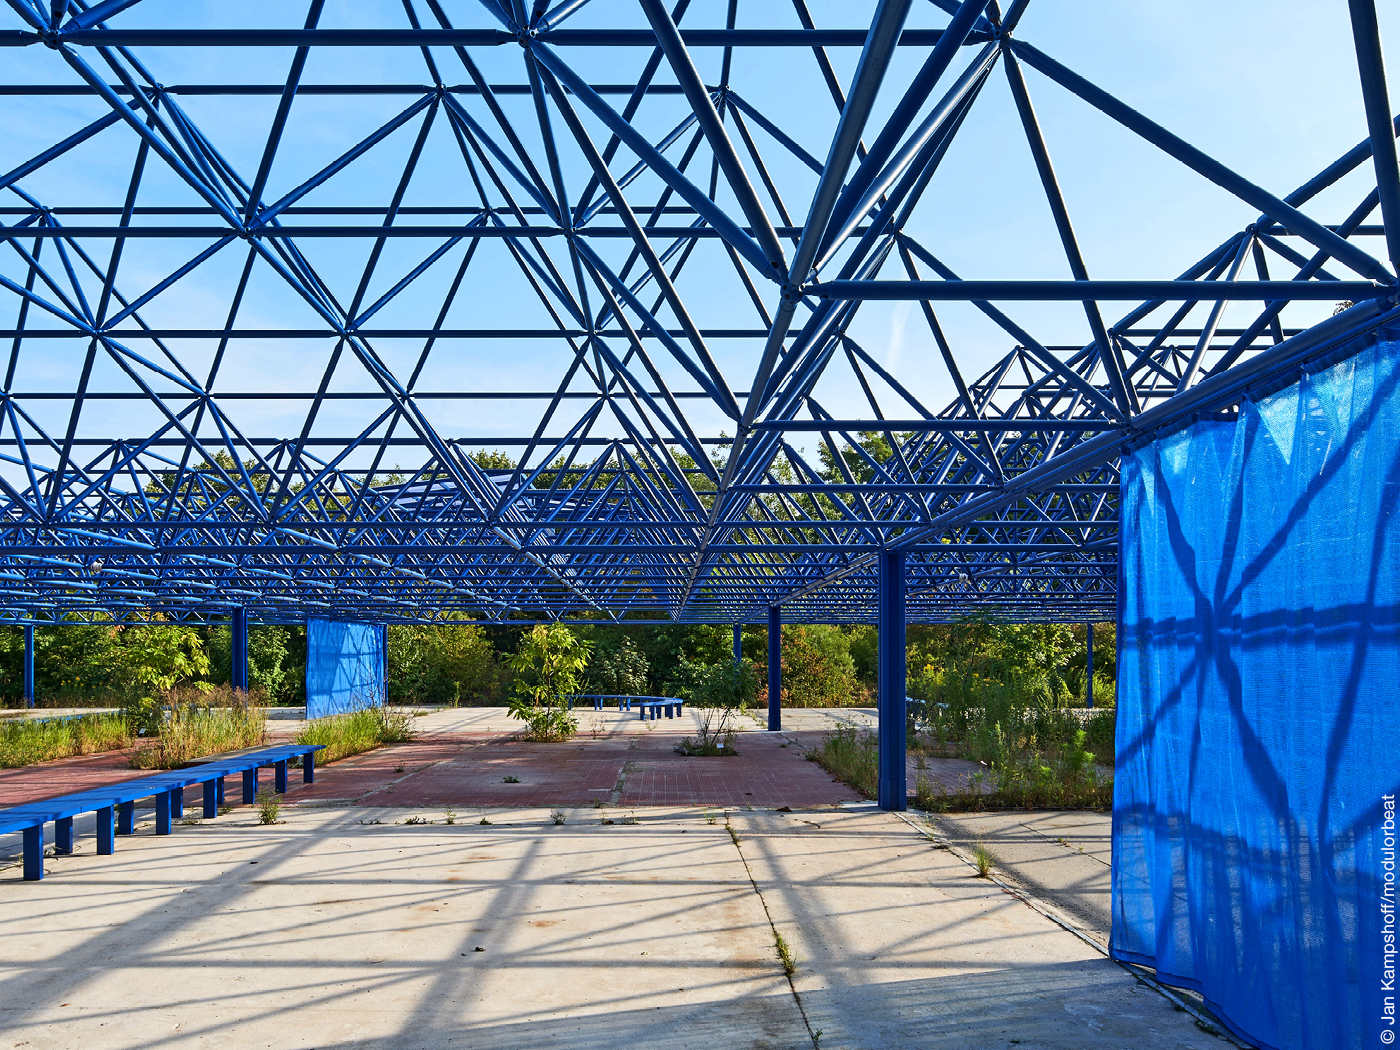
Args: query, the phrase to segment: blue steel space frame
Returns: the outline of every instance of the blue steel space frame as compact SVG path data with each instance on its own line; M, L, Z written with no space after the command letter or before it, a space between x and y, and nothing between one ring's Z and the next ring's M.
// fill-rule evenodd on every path
M0 30L0 46L47 50L55 82L0 85L8 98L67 95L101 100L103 115L0 176L0 338L8 343L0 415L0 621L27 624L89 619L288 622L329 615L381 621L619 618L738 623L871 621L898 589L900 618L944 621L978 609L1016 620L1113 620L1118 578L1117 456L1124 447L1231 406L1319 357L1348 334L1394 316L1400 239L1400 175L1373 0L1350 0L1369 137L1284 198L1254 184L1015 35L1029 0L934 0L950 17L943 29L907 29L912 0L874 2L868 27L822 28L793 0L800 29L743 29L739 0L728 0L725 29L686 27L688 3L480 0L460 28L438 0L404 0L403 28L317 29L323 0L310 0L303 29L186 29L125 26L138 0L6 0L20 27ZM1027 85L1025 66L1258 211L1258 219L1167 280L1097 280L1090 277ZM1072 279L1060 281L964 280L905 227L996 67L1008 85ZM221 389L218 370L242 339L333 341L321 383L296 395L307 411L299 433L262 437L238 426L238 405L287 395ZM735 49L810 48L840 115L824 159L809 152L729 81ZM553 392L419 389L419 373L441 347L522 336L556 339L572 357ZM402 96L403 109L310 177L273 195L275 164L297 99ZM849 330L863 302L915 302L958 394L950 405L926 408ZM555 329L455 328L445 322L479 245L502 244ZM283 84L164 84L137 52L162 48L294 48ZM135 143L129 186L121 205L67 207L42 195L46 167L101 135ZM240 171L180 105L191 95L277 98L257 168ZM163 330L143 318L190 274L240 251L245 259L221 326ZM303 84L308 55L317 47L420 49L427 84ZM707 327L680 290L697 247L719 245L760 321L744 330ZM305 200L398 131L417 137L387 203L316 205ZM431 129L445 127L457 144L475 204L404 204ZM938 303L972 303L1014 347L984 375L968 378L938 321ZM434 423L440 404L469 406L490 397L545 405L518 437L444 437ZM1091 340L1080 346L1044 345L994 302L1081 302ZM243 324L255 272L275 275L320 324L298 329ZM458 259L446 298L414 328L376 326L375 317ZM329 238L370 245L367 266L348 290L324 278L302 247ZM570 54L638 47L651 56L635 84L591 84ZM1299 209L1370 160L1379 178L1350 214L1324 223ZM25 357L61 345L77 354L71 392L25 388ZM834 362L848 368L870 409L858 418L833 418L814 391ZM137 291L120 279L123 250L136 241L162 244L169 276ZM881 125L870 118L897 48L912 48L923 60ZM636 119L648 99L683 98L691 114L658 141ZM160 424L140 434L103 431L106 406L137 402L155 411ZM152 167L174 175L199 204L149 205L140 191ZM490 83L472 55L500 47L521 53L523 82ZM377 413L358 433L325 433L317 415L357 398ZM1288 304L1316 300L1357 304L1316 327L1285 328ZM752 346L752 374L727 378L712 349L723 338ZM515 96L532 101L540 144L524 142L502 104ZM775 150L817 176L811 195L780 185ZM419 365L406 375L375 348L388 340L417 340ZM387 245L425 243L417 264L386 280ZM332 390L335 370L350 362L372 379L368 392ZM851 84L841 87L826 53L861 48ZM618 28L570 29L582 9L617 11ZM187 339L217 348L204 376L180 355ZM719 80L703 80L694 49L722 48ZM1226 303L1258 303L1249 325L1224 328ZM822 467L793 442L814 434L832 455ZM888 441L888 459L873 457L858 440L873 431ZM128 385L100 389L98 361ZM703 428L699 406L727 421L723 432ZM510 466L472 455L506 444ZM54 426L38 408L56 400L67 416ZM1389 266L1361 246L1380 238ZM564 175L590 172L582 193ZM1111 322L1106 304L1131 304Z

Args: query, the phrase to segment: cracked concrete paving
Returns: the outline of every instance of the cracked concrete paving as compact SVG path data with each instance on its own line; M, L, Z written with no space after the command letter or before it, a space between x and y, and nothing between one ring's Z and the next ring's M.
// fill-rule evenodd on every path
M980 843L992 856L1000 872L1067 915L1080 930L1107 946L1111 929L1111 814L1076 811L1011 811L933 816L932 823L951 843L970 850Z
M896 817L864 809L727 812L650 808L629 826L626 810L577 808L557 827L546 809L499 810L459 812L456 824L405 825L403 809L338 808L290 810L285 823L263 828L238 813L158 838L146 830L121 841L115 857L95 857L90 838L73 857L49 858L44 881L24 884L15 865L0 872L0 1029L13 1045L104 1050L273 1046L285 1050L380 1048L781 1048L820 1047L1206 1047L1216 1043L1163 1000L1044 917L982 880ZM773 950L775 924L800 956L791 982Z

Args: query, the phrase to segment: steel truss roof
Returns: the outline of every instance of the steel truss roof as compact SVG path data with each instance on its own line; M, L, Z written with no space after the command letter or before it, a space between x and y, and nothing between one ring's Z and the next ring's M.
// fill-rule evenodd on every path
M1396 247L1400 183L1371 2L1352 2L1361 80L1380 178L1348 214L1309 216L1309 201L1372 162L1369 139L1285 197L1258 186L1060 63L1017 33L1028 1L840 4L841 24L818 26L805 5L607 0L402 0L382 25L322 28L323 0L312 0L299 27L177 28L183 6L156 0L10 0L0 42L28 58L29 81L0 86L13 116L37 98L69 98L72 123L1 176L0 338L9 343L0 402L0 620L39 623L59 615L219 619L234 605L267 622L330 614L386 620L592 615L725 622L760 619L776 603L790 621L869 621L874 615L875 552L891 545L907 550L910 619L943 620L980 608L1017 619L1112 619L1117 593L1117 457L1124 444L1229 406L1392 309ZM1151 280L1091 278L1031 98L1031 92L1068 95L1259 212L1181 272ZM1017 149L1030 154L1068 280L964 280L916 230L941 164L994 82L1013 99ZM878 301L912 302L939 355L901 372L858 336L856 319ZM230 52L276 56L279 83L171 83L163 66ZM1018 301L1082 303L1082 340L1066 346L1014 321ZM945 305L975 306L1005 341L991 368L943 330ZM96 157L123 170L115 194L54 175ZM779 85L753 74L766 56L802 54L807 80ZM1308 300L1357 302L1341 316L1300 332L1290 316ZM915 380L933 366L956 394L947 404L923 404ZM363 78L330 82L311 74L326 47ZM262 430L268 407L297 414L296 426ZM1226 303L1251 304L1247 324L1224 326ZM888 459L861 449L869 431L887 439ZM860 54L845 83L832 56ZM258 376L239 364L281 355ZM833 388L857 400L829 412Z

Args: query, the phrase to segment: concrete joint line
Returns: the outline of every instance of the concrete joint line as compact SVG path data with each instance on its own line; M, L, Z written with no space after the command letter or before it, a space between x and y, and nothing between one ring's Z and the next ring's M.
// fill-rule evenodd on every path
M746 858L743 853L739 839L735 835L726 812L726 829L730 832L737 853L768 921L776 950L778 931L767 902L753 875ZM785 974L795 1001L811 1039L814 1050L820 1050L820 1046L816 1035L813 1031L800 994L796 988L793 975Z
M1136 980L1160 994L1175 1007L1189 1014L1200 1026L1243 1050L1253 1050L1250 1046L1236 1040L1229 1031L1182 999L1169 988L1119 960L1113 959L1106 946L1078 927L1073 921L1053 907L1023 889L989 873L986 878L1008 894L1075 936L1117 965ZM976 860L946 837L917 825L903 813L894 811L893 815L899 817L917 833L926 838L938 848L946 850L976 870Z

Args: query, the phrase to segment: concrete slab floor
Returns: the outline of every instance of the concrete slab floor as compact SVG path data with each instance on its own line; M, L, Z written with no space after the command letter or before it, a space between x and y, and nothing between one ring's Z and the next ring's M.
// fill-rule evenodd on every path
M981 844L994 859L998 871L1066 914L1084 932L1107 946L1111 929L1111 854L1112 814L1077 811L1010 811L933 816L932 825L948 840L969 850Z
M1203 1048L1217 1043L1158 995L888 813L820 808L792 813L653 808L638 812L635 827L621 810L573 809L558 827L545 809L526 809L460 813L456 824L406 825L404 809L338 808L289 810L285 823L263 828L237 813L160 838L142 829L110 857L94 857L90 838L73 857L49 858L46 880L24 884L15 865L0 871L0 1028L9 1046L103 1050L132 1047L423 1048L636 1048L1131 1047ZM774 950L774 925L797 952L797 970L789 983Z

